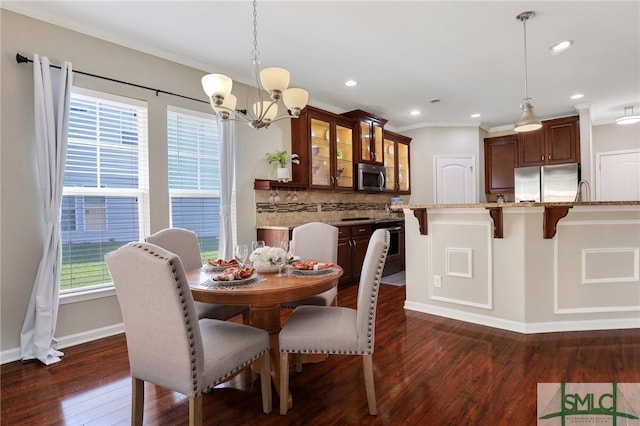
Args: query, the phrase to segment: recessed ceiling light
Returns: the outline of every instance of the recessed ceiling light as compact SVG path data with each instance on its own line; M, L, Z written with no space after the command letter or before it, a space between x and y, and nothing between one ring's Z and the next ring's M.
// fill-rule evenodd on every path
M580 99L584 96L584 95L580 93L578 93L573 95L569 98L573 100Z
M420 110L411 110L409 113L410 115L415 116L422 114Z
M344 83L346 87L353 87L358 85L358 82L354 80L349 80Z
M478 118L482 115L478 113L474 113L476 114L472 114L471 117L472 118Z
M557 54L566 50L573 44L573 40L562 40L564 41L557 42L549 46L549 49L552 54Z

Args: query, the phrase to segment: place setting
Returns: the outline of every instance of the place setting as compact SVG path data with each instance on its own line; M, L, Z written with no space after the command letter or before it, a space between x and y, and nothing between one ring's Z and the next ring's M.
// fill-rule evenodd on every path
M200 285L206 288L232 288L240 286L244 286L258 283L264 279L264 277L260 276L254 268L250 268L238 266L236 267L231 267L224 270L220 273L217 273Z
M329 275L337 272L337 270L334 263L322 262L310 260L297 260L292 262L291 261L289 273L294 276L302 276L300 277L308 276Z
M209 259L207 264L203 266L203 271L215 273L213 276L200 285L207 288L218 287L227 287L231 288L239 286L243 286L256 283L264 279L258 273L256 268L247 266L249 255L248 246L245 244L235 244L233 251L234 258L229 260L217 259L218 260Z

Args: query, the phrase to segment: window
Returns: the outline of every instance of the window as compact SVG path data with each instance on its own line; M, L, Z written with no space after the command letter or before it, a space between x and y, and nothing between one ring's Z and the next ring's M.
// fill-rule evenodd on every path
M61 215L62 263L60 289L62 294L109 286L112 280L104 262L104 255L128 242L140 240L148 229L146 208L148 191L147 154L147 110L144 102L74 88L71 96L70 117Z
M175 108L170 108L167 113L169 185L171 226L189 229L198 235L203 260L217 257L218 243L220 232L220 184L219 151L220 136L214 115ZM231 216L235 217L233 207ZM235 219L232 219L235 228Z

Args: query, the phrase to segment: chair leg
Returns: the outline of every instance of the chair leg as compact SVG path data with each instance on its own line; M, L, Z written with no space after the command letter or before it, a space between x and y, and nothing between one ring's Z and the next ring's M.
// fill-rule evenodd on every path
M295 370L297 373L301 373L302 371L302 353L295 353Z
M189 426L202 426L202 412L203 394L199 394L198 396L192 397L189 398Z
M371 415L377 415L376 398L375 394L374 379L373 370L372 355L363 355L363 362L364 372L365 386L369 409Z
M246 310L246 311L242 313L243 323L245 325L250 325L250 310Z
M280 352L280 388L279 392L280 396L280 415L286 415L288 411L288 403L289 381L288 352Z
M132 400L131 423L132 426L141 426L143 423L144 399L144 381L135 377L132 377Z
M272 410L272 399L271 376L270 353L267 351L261 358L260 372L261 380L261 391L262 395L263 411L265 414L269 414Z

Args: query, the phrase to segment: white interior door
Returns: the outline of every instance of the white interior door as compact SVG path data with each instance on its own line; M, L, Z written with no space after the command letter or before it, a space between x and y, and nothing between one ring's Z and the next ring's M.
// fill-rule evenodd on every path
M598 201L621 201L640 200L640 150L632 151L619 151L598 153L596 156L597 163L596 174L596 196Z
M436 204L453 204L476 203L476 195L475 160L472 155L471 157L437 157L435 160L435 201Z

